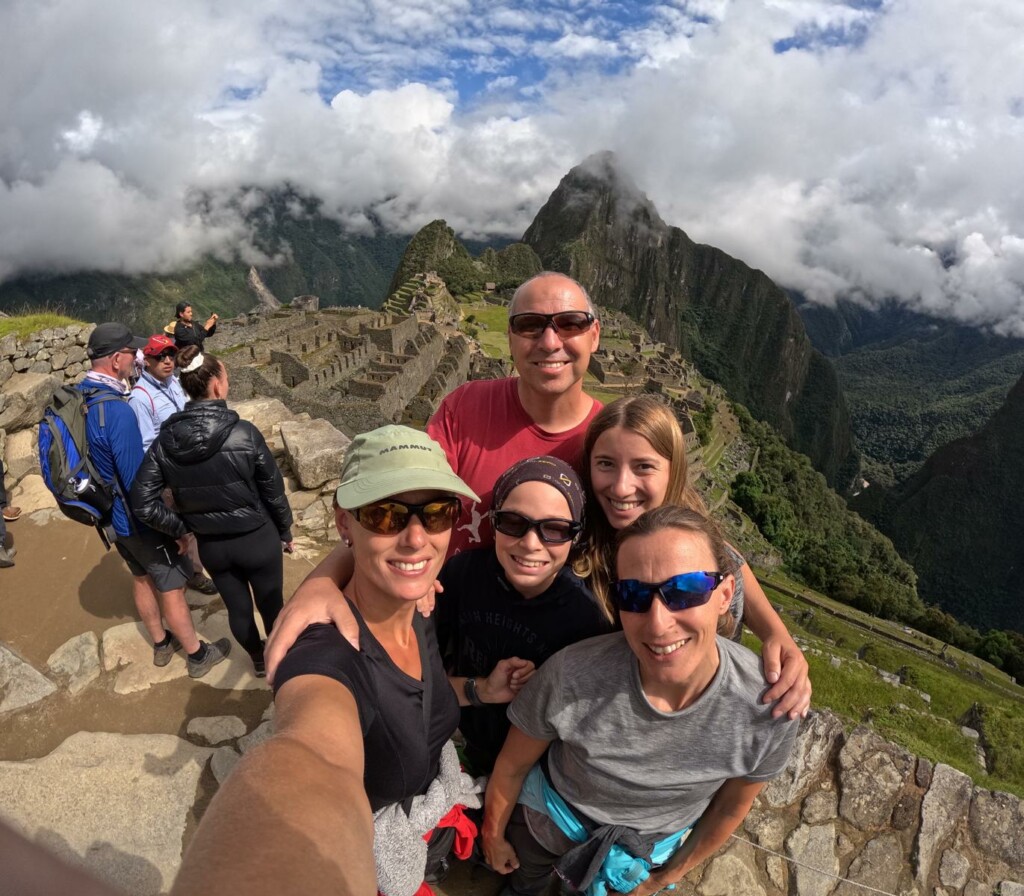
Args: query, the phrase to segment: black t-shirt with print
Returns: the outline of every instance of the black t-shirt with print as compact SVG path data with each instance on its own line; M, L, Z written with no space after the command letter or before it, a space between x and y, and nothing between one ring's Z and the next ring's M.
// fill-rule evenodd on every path
M564 567L547 591L529 600L517 592L508 581L492 547L463 552L447 560L439 578L445 590L438 596L434 616L437 621L437 635L446 667L451 675L486 677L500 660L514 656L532 661L538 666L561 648L584 639L609 632L613 629L582 579ZM459 727L467 742L465 754L477 774L489 772L509 730L505 703L480 707L462 707Z

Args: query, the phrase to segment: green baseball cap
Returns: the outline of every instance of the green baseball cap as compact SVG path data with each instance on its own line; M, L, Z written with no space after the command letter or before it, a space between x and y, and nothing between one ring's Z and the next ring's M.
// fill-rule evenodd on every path
M354 509L384 498L411 491L432 489L463 496L475 501L481 500L452 470L440 445L423 432L401 425L387 425L355 437L349 445L344 458L340 484L336 491L337 505L345 509Z

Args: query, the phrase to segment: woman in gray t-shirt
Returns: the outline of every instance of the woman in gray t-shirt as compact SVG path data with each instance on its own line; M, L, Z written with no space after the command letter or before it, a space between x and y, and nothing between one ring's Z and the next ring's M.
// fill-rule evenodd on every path
M797 722L773 716L760 699L764 686L757 659L750 651L717 635L719 617L728 611L735 584L724 543L713 523L694 511L667 505L645 514L621 533L616 559L617 581L612 593L623 631L578 643L554 655L534 676L508 710L513 727L496 764L487 793L482 837L490 866L510 876L510 892L527 896L542 892L554 868L575 890L632 892L645 896L674 883L720 848L742 820L763 784L784 769L796 736Z

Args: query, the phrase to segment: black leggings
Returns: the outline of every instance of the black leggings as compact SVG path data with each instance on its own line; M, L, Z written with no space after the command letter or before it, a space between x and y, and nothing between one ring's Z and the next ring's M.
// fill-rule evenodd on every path
M268 519L258 530L236 536L197 536L200 557L218 589L228 612L231 631L236 641L251 655L258 655L261 648L261 638L254 619L253 602L260 614L266 633L270 632L283 604L283 564L282 543L276 528Z

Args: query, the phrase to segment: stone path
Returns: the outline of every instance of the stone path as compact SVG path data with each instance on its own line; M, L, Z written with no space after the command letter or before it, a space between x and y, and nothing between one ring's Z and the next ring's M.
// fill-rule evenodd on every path
M42 510L10 526L18 548L16 567L0 571L0 815L23 834L134 896L165 893L170 888L184 848L209 800L243 752L270 735L273 705L265 680L254 678L248 657L235 644L230 657L199 681L190 680L180 652L164 669L152 665L152 651L134 617L128 572L115 552L106 553L92 531ZM196 628L205 640L230 636L222 601L188 592ZM487 872L459 866L440 892L448 894L496 894L501 882ZM285 558L286 594L290 594L313 565L314 556Z

